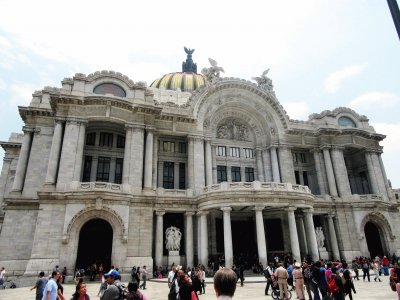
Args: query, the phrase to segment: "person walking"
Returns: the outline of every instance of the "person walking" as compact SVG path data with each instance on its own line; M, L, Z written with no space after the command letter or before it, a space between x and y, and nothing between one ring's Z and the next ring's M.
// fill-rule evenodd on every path
M144 265L141 271L142 284L140 284L139 288L142 288L144 290L146 289L146 285L148 272L145 265Z
M269 295L268 292L270 287L272 283L272 276L274 273L273 262L269 262L268 266L264 269L264 277L265 277L267 281L265 289L265 295Z
M45 273L43 271L39 273L39 278L36 282L35 284L30 290L36 289L36 300L41 300L43 296L43 292L46 285L48 281L48 279L44 277Z
M369 275L370 264L368 260L366 258L363 262L362 268L363 272L363 280L364 282L367 275L368 281L369 283L370 281L370 273Z
M57 281L60 276L61 276L60 272L56 271L53 271L51 276L53 277L47 282L43 292L42 300L57 300L58 296L58 288Z
M381 280L379 276L380 266L379 262L377 261L379 260L375 260L375 261L372 265L373 270L375 275L374 281L378 281L381 282Z
M4 283L5 281L5 274L6 272L4 267L2 267L0 273L0 288L4 289L5 287Z

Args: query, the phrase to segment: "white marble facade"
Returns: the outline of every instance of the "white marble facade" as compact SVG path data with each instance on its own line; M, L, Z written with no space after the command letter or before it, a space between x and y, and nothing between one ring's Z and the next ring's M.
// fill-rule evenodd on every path
M323 228L326 249L332 259L343 258L349 260L358 255L369 256L367 224L372 224L378 230L381 247L385 254L400 253L400 232L399 203L389 185L381 158L382 148L379 144L385 136L374 131L366 117L344 107L311 115L307 121L290 120L269 84L268 89L251 82L234 78L215 78L191 93L179 90L171 92L178 101L168 101L167 92L135 82L117 72L103 71L88 75L80 74L63 80L61 88L47 88L34 92L30 106L18 108L24 125L22 134L12 134L8 142L0 142L5 154L0 180L0 266L5 266L10 274L28 276L53 269L56 264L72 270L76 264L80 230L88 221L98 218L108 222L112 229L111 262L127 273L133 265L166 265L164 232L168 213L181 214L183 221L181 263L190 266L198 262L206 264L209 257L224 254L228 266L232 265L235 252L235 221L249 220L255 225L248 232L261 262L265 263L271 252L290 253L298 260L308 254L314 259L320 258L314 227ZM283 236L281 246L274 248L268 241L270 219L276 220Z

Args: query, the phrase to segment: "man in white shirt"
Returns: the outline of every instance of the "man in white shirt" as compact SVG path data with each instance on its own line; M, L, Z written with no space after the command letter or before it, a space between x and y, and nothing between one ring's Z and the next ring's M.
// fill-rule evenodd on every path
M227 268L222 268L215 273L214 278L214 289L218 300L231 300L233 297L236 289L237 277L236 273L232 270Z
M168 286L170 289L172 282L172 281L174 277L176 271L176 267L174 266L173 266L171 271L169 272L168 277Z
M60 272L54 271L52 273L52 278L49 280L44 289L43 294L42 300L57 300L58 296L57 292L58 288L57 281L60 276L61 276Z

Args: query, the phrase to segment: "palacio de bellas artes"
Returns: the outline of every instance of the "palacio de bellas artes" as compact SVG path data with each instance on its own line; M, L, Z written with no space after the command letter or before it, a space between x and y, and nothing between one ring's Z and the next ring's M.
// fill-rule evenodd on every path
M9 140L0 142L5 153L0 182L0 265L5 267L8 275L22 282L35 278L40 271L50 272L55 266L66 267L70 276L78 268L101 262L107 270L113 264L124 274L129 274L132 266L167 267L174 263L189 267L201 263L205 265L223 255L227 267L232 266L234 257L245 254L264 264L275 255L290 254L298 261L309 255L314 261L320 258L351 261L355 256L400 255L400 241L399 190L392 190L381 157L384 149L379 145L386 135L375 132L367 117L345 107L313 113L306 121L291 120L280 104L267 70L260 75L246 79L224 77L224 68L211 58L210 65L197 68L194 51L185 47L187 58L182 64L182 71L161 75L149 85L113 71L98 71L88 75L77 73L71 78L64 78L59 87L46 87L33 93L29 106L18 106L24 124L21 133L11 133Z

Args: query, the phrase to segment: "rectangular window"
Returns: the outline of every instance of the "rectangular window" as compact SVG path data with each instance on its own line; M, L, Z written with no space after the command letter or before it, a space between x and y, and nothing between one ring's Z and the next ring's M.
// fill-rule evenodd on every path
M240 182L241 180L240 167L231 167L231 178L232 182Z
M84 164L83 169L82 183L83 182L90 182L90 178L92 165L92 156L85 156Z
M117 148L125 148L125 137L120 135L117 135Z
M110 165L110 158L108 157L98 157L98 163L97 170L96 181L104 182L108 182L109 181Z
M254 158L254 154L253 149L245 148L244 150L245 158Z
M184 142L179 142L178 147L179 147L178 151L180 152L178 153L186 153L187 151L186 147L186 143Z
M164 162L163 175L163 188L166 189L173 189L174 187L174 163L172 162Z
M224 146L217 146L216 148L216 152L217 156L226 156L226 147Z
M175 152L175 142L168 141L164 141L163 144L163 152Z
M254 168L248 167L246 167L245 170L245 178L246 182L253 182L254 180Z
M300 184L299 171L295 171L295 178L296 184Z
M179 189L186 189L185 174L186 174L185 167L185 163L180 163L179 166Z
M94 132L90 132L92 133L88 133L86 136L86 145L89 145L93 146L95 145L96 133Z
M303 171L303 181L305 186L309 186L308 179L308 175L307 171Z
M112 147L113 145L113 135L112 133L102 132L100 134L99 146L102 147Z
M231 147L230 150L230 156L233 157L240 157L240 148L238 147Z
M115 175L114 183L119 184L123 183L122 182L123 163L123 158L116 158Z
M226 166L222 166L218 165L217 168L217 182L219 183L228 181L227 180L227 170Z

